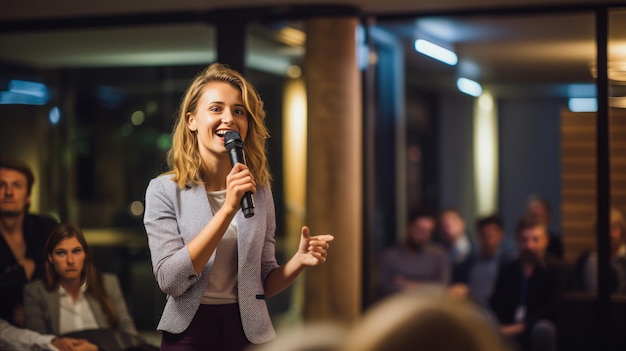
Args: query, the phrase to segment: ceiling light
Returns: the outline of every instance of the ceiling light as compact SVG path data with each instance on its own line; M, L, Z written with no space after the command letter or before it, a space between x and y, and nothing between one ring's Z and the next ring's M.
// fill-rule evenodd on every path
M460 91L464 93L475 97L479 97L482 93L482 86L478 83L469 79L465 78L459 78L457 81L457 86Z
M415 50L418 52L435 59L452 66L456 65L458 61L457 55L452 51L422 39L417 39L415 42Z
M568 107L570 111L575 112L597 112L597 98L570 98L568 102Z

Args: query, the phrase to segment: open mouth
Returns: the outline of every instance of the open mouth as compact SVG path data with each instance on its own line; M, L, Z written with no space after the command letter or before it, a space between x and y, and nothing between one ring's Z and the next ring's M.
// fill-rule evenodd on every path
M219 129L221 130L217 130L215 134L220 137L223 138L225 135L227 131L228 133L229 129Z

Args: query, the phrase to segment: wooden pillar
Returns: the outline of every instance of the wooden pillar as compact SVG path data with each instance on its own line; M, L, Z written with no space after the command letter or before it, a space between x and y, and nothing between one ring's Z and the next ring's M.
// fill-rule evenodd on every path
M361 289L362 205L362 121L361 82L357 59L355 32L359 20L355 17L333 17L308 19L306 23L307 34L305 68L307 96L307 201L307 223L314 234L331 233L335 235L326 265L307 270L305 278L304 317L307 321L334 320L351 323L359 317L362 293Z

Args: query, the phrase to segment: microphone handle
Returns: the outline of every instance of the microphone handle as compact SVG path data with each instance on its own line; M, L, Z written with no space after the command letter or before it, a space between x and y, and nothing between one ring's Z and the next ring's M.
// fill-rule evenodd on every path
M248 218L254 216L254 206L253 197L251 192L246 192L242 198L240 204L241 204L241 208L245 218ZM242 148L235 147L228 150L232 167L238 162L244 164L245 164L245 161Z

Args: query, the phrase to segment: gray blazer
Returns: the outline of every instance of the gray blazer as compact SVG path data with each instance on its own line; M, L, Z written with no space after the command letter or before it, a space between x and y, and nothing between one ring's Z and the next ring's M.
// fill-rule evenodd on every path
M195 273L186 244L194 238L212 218L212 213L204 186L191 184L181 189L172 179L173 174L165 174L150 181L146 193L144 223L147 233L153 269L159 287L168 297L157 329L177 334L187 329L198 308L209 278L215 258L215 252L200 274ZM263 284L269 273L278 266L275 256L275 211L271 189L267 187L258 187L254 196L255 216L246 219L239 210L234 219L237 224L238 266L238 300L244 332L249 341L253 343L264 343L275 337L274 331L265 300Z
M51 291L47 290L44 283L41 279L37 279L28 283L24 289L24 300L25 328L44 334L48 334L59 335L60 321L60 298L58 290ZM123 294L121 290L118 278L114 274L103 273L103 283L117 313L119 321L116 330L133 335L139 335L137 330L127 308ZM110 328L106 315L97 300L88 294L86 294L86 298L97 323L100 328Z

